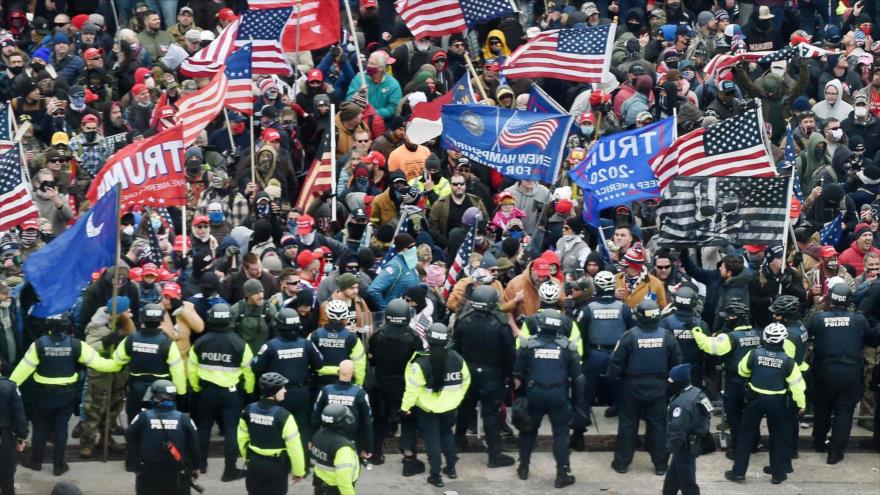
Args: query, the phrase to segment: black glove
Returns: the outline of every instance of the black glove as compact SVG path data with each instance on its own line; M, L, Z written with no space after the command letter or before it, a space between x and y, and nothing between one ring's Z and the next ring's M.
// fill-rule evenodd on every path
M179 299L172 298L171 300L170 298L171 308L171 312L172 314L176 311L183 306L182 301Z
M115 332L101 338L101 341L105 349L111 348L119 344L123 340L124 336L121 333Z

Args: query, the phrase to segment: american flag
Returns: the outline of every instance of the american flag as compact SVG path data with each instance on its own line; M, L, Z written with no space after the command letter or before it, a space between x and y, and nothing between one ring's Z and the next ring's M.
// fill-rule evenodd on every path
M544 31L520 47L505 60L502 69L502 74L508 78L543 77L589 83L602 83L604 74L608 73L615 33L615 23L591 27Z
M797 47L791 46L786 47L769 53L756 61L760 64L769 64L775 61L788 60L792 58L797 55L798 51Z
M297 7L293 8L293 13L287 22L286 27L282 34L282 46L286 52L295 52L297 48L297 25L299 25L299 42L298 49L302 51L315 50L336 43L340 38L341 23L340 18L341 14L339 4L330 0L305 0L300 4L301 12L297 14Z
M295 0L248 0L248 7L253 10L266 9L282 8L289 7L293 6Z
M772 53L771 51L759 51L757 52L746 52L735 55L721 54L715 55L703 69L706 75L713 76L722 69L729 68L742 61L756 62L763 57Z
M755 178L733 177L679 177L674 179L664 191L656 216L661 219L661 227L658 236L659 245L737 245L748 244L781 245L788 213L787 200L788 177Z
M558 128L559 123L555 118L529 123L517 117L517 112L515 112L513 117L507 122L499 136L499 141L500 145L509 148L517 148L527 145L534 145L538 147L543 151Z
M233 54L227 61L225 72L228 79L228 85L225 97L225 106L230 109L249 116L253 111L253 105L254 97L252 85L252 56L251 45L247 44L242 47Z
M796 161L796 157L794 140L790 123L787 127L786 143L784 153L783 168L790 168L793 176L793 192L795 196L799 201L803 201L800 178L795 165Z
M21 224L27 220L38 220L39 212L22 179L22 164L19 146L15 146L0 156L0 231L4 231Z
M323 138L303 184L300 189L300 193L295 206L302 211L307 211L310 203L324 192L330 190L334 187L332 180L332 160L330 146L331 130L326 130L324 134Z
M828 55L838 53L827 50L818 47L804 42L802 42L797 45L798 53L801 58L817 58Z
M284 76L291 74L292 70L281 46L280 36L291 16L293 8L282 8L245 11L241 17L241 23L238 29L235 44L237 48L252 43L252 68L253 74L276 74Z
M661 188L665 188L675 176L727 176L750 177L771 177L776 175L774 165L764 144L764 135L758 112L761 108L749 110L738 116L729 118L706 128L700 128L676 139L671 146L654 157L649 162L659 182Z
M398 0L395 4L397 11L415 38L420 39L426 37L437 37L460 32L466 30L466 24L462 10L458 0Z
M155 264L159 268L163 267L163 259L162 252L158 238L157 233L153 228L151 223L147 222L149 226L148 229L148 241L149 245L148 262Z
M222 111L229 81L221 69L213 78L210 83L198 91L182 98L177 102L178 112L176 116L183 129L184 146L188 147L193 144L201 131Z
M833 220L823 227L820 233L820 245L828 245L835 246L840 242L843 231L842 226L843 214L841 211Z
M498 18L507 14L514 13L514 10L509 0L460 0L461 10L468 25L472 25L478 22Z
M464 240L457 251L455 258L447 273L447 277L444 286L444 293L443 298L446 299L457 281L458 275L467 264L471 253L474 251L477 227L480 222L475 222L468 232Z
M234 50L236 37L241 22L241 18L234 21L223 30L207 47L203 48L182 62L180 73L189 77L213 77L217 72L221 70L226 60Z
M0 103L0 154L5 153L16 146L13 140L14 136L12 125L14 118L11 106L8 102Z

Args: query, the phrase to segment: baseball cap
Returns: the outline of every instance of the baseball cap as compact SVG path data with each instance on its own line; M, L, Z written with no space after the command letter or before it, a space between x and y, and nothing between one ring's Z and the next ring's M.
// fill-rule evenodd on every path
M203 215L198 215L194 217L192 224L194 225L209 224L210 222L209 218L207 216Z
M261 140L268 142L276 141L280 141L281 137L279 132L273 128L265 128L261 133Z
M201 32L197 30L191 29L186 32L184 36L185 40L194 43L198 43L201 39Z
M180 299L181 295L181 289L180 285L175 282L169 282L163 285L162 291L162 295L168 297L172 299Z
M723 80L722 82L721 80L720 88L722 92L729 93L735 93L736 91L736 85L733 81L727 80Z
M307 76L307 80L310 81L323 81L323 74L321 70L316 68L309 71L308 70Z
M822 245L819 251L820 258L828 258L840 255L833 246L829 245Z
M234 13L232 9L226 7L221 9L220 9L216 15L217 19L231 22L237 19L237 17Z
M53 134L51 140L51 145L53 146L61 144L69 145L69 138L68 134L64 132L58 131Z
M101 48L89 48L84 51L83 56L84 60L90 60L104 56L104 50Z
M366 211L362 208L356 208L352 214L352 218L356 220L366 220L367 216Z
M548 260L539 257L532 262L531 266L531 270L535 275L543 277L550 275L550 264Z
M184 13L188 13L191 15L193 15L193 9L187 6L183 6L178 10L178 14L176 15L181 15Z
M152 263L146 263L143 267L142 272L142 276L152 276L156 277L160 273L156 265Z
M301 215L297 220L297 234L301 235L311 233L313 230L315 222L312 216L308 215Z

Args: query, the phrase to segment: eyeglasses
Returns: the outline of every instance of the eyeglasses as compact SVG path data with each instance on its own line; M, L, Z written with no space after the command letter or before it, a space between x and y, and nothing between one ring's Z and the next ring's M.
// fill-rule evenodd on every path
M357 143L368 143L371 141L368 139L364 140L356 140Z
M490 41L489 44L492 45L500 45L503 44L499 41Z
M827 95L836 95L839 93L836 91L830 91L826 90L824 93Z
M346 265L346 269L350 271L356 271L359 269L359 265L355 265Z
M451 186L456 187L461 186L465 186L465 182L450 182Z

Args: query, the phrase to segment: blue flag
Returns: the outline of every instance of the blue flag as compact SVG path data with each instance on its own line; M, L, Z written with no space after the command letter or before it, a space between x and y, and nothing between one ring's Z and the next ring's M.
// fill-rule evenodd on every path
M820 235L820 241L821 245L828 245L835 246L839 243L843 233L842 224L843 213L839 213L832 221L822 228Z
M92 273L106 267L114 264L116 253L119 185L104 196L71 227L51 242L27 258L23 266L26 280L32 285L41 300L32 312L36 316L45 317L70 309L74 304L80 292L91 280Z
M600 210L643 199L660 197L660 190L658 182L648 161L672 144L674 136L674 118L668 118L644 127L599 138L583 161L569 171L569 177L584 190L584 220L593 225L598 225Z
M506 176L521 180L534 180L552 184L555 180L565 149L565 143L572 120L571 115L539 113L506 109L481 105L447 105L442 108L443 138L445 145L459 150L465 157L493 168Z
M531 83L527 105L527 111L546 113L567 113L564 108L560 105L549 95L535 83Z
M794 140L790 123L787 127L787 132L783 163L777 166L778 169L791 168L792 179L793 183L793 194L799 201L803 201L803 197L800 180L795 163L796 165L796 158Z

